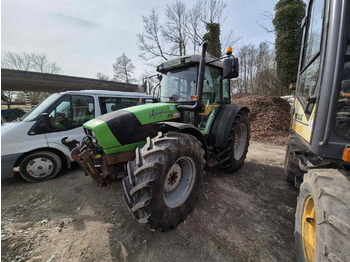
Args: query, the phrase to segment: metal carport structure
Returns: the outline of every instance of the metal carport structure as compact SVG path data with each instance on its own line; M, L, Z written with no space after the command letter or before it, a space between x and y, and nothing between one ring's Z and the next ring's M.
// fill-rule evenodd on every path
M138 91L138 85L126 83L110 81L79 77L63 75L24 71L9 69L5 69L1 68L1 89L5 91L23 91L46 92L52 93L71 90L87 90L91 89L98 90L126 91L130 92L134 92Z

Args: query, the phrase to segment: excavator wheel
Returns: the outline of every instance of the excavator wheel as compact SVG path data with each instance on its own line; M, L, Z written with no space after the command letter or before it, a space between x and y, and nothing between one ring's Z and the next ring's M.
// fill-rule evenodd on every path
M350 185L349 176L346 176L345 171L333 169L313 169L304 175L304 181L301 186L297 206L295 220L295 231L296 253L298 262L324 261L332 261L343 262L350 261Z

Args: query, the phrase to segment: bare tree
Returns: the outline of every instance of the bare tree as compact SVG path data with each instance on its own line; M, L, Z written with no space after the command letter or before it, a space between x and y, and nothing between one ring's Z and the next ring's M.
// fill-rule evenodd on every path
M144 28L143 33L137 35L140 52L140 57L147 61L155 58L168 59L174 56L183 56L187 54L190 49L194 54L199 51L200 45L203 41L203 37L207 32L208 24L219 24L224 22L224 16L226 5L223 0L198 0L189 8L183 0L176 0L173 3L166 6L165 13L166 20L163 22L159 20L159 16L155 9L152 9L150 15L142 17ZM221 41L225 44L221 46L235 45L241 38L234 35L232 31L223 37ZM222 51L220 47L219 53Z
M268 33L275 33L275 30L273 26L272 21L274 17L274 15L273 11L269 11L272 10L274 10L275 5L276 7L277 0L270 0L268 4L267 2L267 9L269 9L269 10L265 10L261 12L261 17L264 21L265 22L256 21L256 23Z
M61 68L57 64L56 62L50 62L45 54L39 53L29 53L25 52L21 53L18 53L7 51L2 58L1 63L2 68L14 69L19 70L28 71L32 71L44 73L57 73L61 72ZM16 101L24 101L25 93L23 92L18 92L6 91L1 94L6 96L10 99L12 99L8 101L18 100ZM31 98L31 102L35 103L39 102L47 97L50 94L46 92L27 92Z
M126 82L127 83L133 82L137 81L132 77L132 75L134 72L135 67L132 62L131 59L126 56L124 52L120 57L117 58L115 63L113 65L114 76L113 80L118 81Z
M138 45L141 52L139 56L145 60L149 60L155 58L161 58L167 60L168 56L172 55L165 51L164 42L162 38L162 28L159 21L159 16L155 9L152 9L150 15L146 16L142 16L144 32L137 35L138 41Z
M97 74L96 72L96 77L97 79L102 80L109 81L110 80L109 76L100 72L98 72Z
M56 62L49 62L45 54L37 54L33 53L31 54L32 64L32 68L36 71L44 73L49 73L54 74L52 73L57 73L61 72L61 68L58 66Z
M181 56L186 55L186 47L188 39L187 38L187 32L186 27L188 19L186 6L184 2L180 0L176 0L176 2L170 5L167 5L165 12L166 18L167 16L167 21L162 31L165 40L170 43L174 44L172 49L173 53L177 54Z
M57 73L61 72L61 68L57 64L56 62L50 62L47 58L45 54L37 53L28 53L24 52L21 54L8 51L3 55L1 62L3 68L6 68L27 71L33 71L45 73Z
M1 67L4 68L20 70L27 71L31 69L33 64L31 54L24 52L21 54L8 51L9 52L5 52L1 60Z
M190 40L193 46L193 53L195 53L199 51L199 47L203 40L203 36L205 32L205 26L201 19L203 10L202 1L197 1L188 11L188 22L186 26L188 37Z
M201 1L203 8L203 10L202 21L207 24L208 23L222 23L224 19L222 17L225 9L227 5L221 0L203 0Z
M234 93L264 94L268 94L281 95L282 93L281 83L278 78L277 74L275 56L273 48L270 47L269 43L265 41L256 46L253 44L247 44L238 49L238 56L240 59L240 74L238 78L232 82L233 89Z
M233 51L236 51L236 48L240 41L241 41L242 37L243 36L235 36L232 30L227 34L226 34L223 36L221 38L222 54L225 54L226 50L227 47L229 46L233 47Z

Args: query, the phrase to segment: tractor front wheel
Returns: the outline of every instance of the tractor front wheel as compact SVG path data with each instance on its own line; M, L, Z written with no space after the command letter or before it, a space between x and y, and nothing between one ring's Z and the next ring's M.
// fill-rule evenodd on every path
M147 142L145 146L136 149L136 159L128 163L128 176L123 179L124 192L124 199L131 212L140 223L148 224L149 229L165 231L170 228L174 228L177 224L185 219L187 215L194 207L198 194L201 183L205 163L203 150L200 142L193 136L189 134L174 132L163 134L160 133L156 138L147 138Z

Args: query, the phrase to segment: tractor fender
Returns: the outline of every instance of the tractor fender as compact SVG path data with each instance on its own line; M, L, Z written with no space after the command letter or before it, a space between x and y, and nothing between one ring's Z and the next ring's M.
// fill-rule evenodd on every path
M158 125L161 125L160 131L164 133L171 131L179 131L181 132L190 134L194 136L201 142L202 146L205 151L205 159L207 159L207 144L205 139L203 135L199 129L192 125L178 122L159 122Z
M227 146L230 133L233 123L236 117L240 112L244 112L249 113L250 111L248 107L241 105L223 105L219 110L215 118L211 129L209 133L209 140L210 144L216 147L222 148L226 148Z

